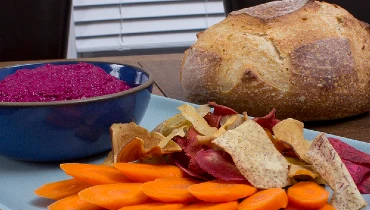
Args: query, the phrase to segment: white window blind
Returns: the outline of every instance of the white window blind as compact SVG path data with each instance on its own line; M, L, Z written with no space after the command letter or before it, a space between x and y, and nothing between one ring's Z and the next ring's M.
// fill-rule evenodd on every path
M196 41L196 33L203 30L224 19L224 10L222 0L73 0L73 16L75 29L76 47L78 53L88 52L113 51L140 49L167 48L176 47L188 47Z

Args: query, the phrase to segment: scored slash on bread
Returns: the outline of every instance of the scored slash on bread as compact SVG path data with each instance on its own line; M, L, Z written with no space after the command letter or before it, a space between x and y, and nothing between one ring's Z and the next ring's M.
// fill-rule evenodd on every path
M186 96L189 101L200 104L204 104L211 101L227 105L239 112L247 110L250 116L264 116L273 108L279 110L277 117L283 119L290 117L301 121L324 120L341 118L365 112L370 110L370 52L370 35L368 26L355 18L348 12L336 5L312 0L282 0L231 12L226 19L214 25L197 35L198 40L184 54L181 66L181 82Z

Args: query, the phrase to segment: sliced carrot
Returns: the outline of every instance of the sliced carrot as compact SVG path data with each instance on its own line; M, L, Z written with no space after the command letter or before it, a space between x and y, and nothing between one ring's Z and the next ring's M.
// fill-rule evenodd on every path
M175 203L183 203L192 202L198 200L186 189L193 184L197 184L200 182L194 179L186 178L160 178L153 181L145 182L147 183L142 184L141 188L145 194L154 200L162 202Z
M204 182L197 184L191 185L187 190L198 199L203 201L212 202L225 202L234 201L251 195L257 192L257 188L254 187L249 184L244 183L240 182L228 182L220 180L214 180L210 181Z
M118 210L175 210L182 209L185 205L186 204L178 203L145 203L147 204L142 204L130 206L123 207Z
M239 210L280 210L278 209L283 208L287 207L288 201L287 195L284 189L278 188L268 188L270 189L263 190L258 192L243 200L239 205Z
M317 210L335 210L335 208L329 204L328 203L326 204L322 207Z
M81 199L77 194L75 194L56 201L50 205L48 207L49 210L104 210L104 208L95 205Z
M81 182L73 178L71 179L64 180L53 182L51 182L43 185L35 190L34 193L38 196L50 199L57 200L76 194L80 191L92 185Z
M145 195L142 191L140 187L142 183L117 183L113 184L97 185L85 189L78 193L79 196L86 201L105 208L110 209L118 209L125 206L135 205L144 203L150 201L149 197Z
M286 208L283 209L286 210L302 210L304 209L300 209L299 207L296 207L290 204L288 204Z
M330 194L327 190L316 183L315 182L307 181L302 181L288 188L287 194L288 196L289 202L297 206L304 208L308 208L315 209L323 207L327 202Z
M115 183L130 182L124 175L113 166L105 165L92 164L76 163L66 163L59 165L65 172L67 174L82 182L88 183L92 185L96 185L107 184Z
M155 164L132 163L117 163L113 166L123 173L126 177L132 181L137 182L143 182L152 181L158 178L173 177L185 177L185 173L178 167L173 165Z
M219 203L201 202L193 203L181 209L183 210L237 210L238 208L238 202L236 201L230 201L232 202Z

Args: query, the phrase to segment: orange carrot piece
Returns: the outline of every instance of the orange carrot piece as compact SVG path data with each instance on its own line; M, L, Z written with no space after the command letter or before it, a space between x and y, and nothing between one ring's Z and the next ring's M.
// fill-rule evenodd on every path
M194 179L186 178L160 178L153 181L145 182L147 183L142 184L141 188L145 194L154 200L162 202L175 203L183 203L192 202L198 200L186 189L193 184L197 184L200 182Z
M335 210L335 208L329 204L328 203L326 204L322 207L317 210Z
M188 187L188 191L198 199L203 201L212 202L228 202L237 200L251 195L257 192L257 188L245 183L241 182L228 182L220 180L214 180L210 181L204 182L192 185Z
M289 202L299 207L315 209L323 207L327 202L330 194L327 190L316 183L315 182L307 181L302 181L288 188L287 194L288 196Z
M135 205L144 203L150 201L149 197L145 195L142 191L140 187L143 184L139 183L117 183L113 184L97 185L85 189L78 193L81 198L90 203L109 209L118 209L125 206Z
M175 210L182 209L185 205L186 204L178 203L145 203L147 204L142 204L129 206L123 207L118 210Z
M287 195L284 189L278 188L268 188L270 189L263 190L258 192L243 200L239 205L239 210L278 210L281 208L286 208L288 203L288 200Z
M80 191L86 188L91 186L92 185L82 182L81 182L73 178L72 179L68 179L49 183L43 185L35 190L34 193L38 196L50 199L57 200L76 194Z
M288 203L287 207L283 209L286 210L310 210L305 208L295 206L289 203Z
M236 201L230 201L232 202L219 203L201 202L193 203L181 209L183 210L237 210L238 208L238 202Z
M65 172L67 174L82 182L88 183L92 185L96 185L116 183L130 182L122 173L112 166L104 165L93 164L73 163L65 163L60 165L60 166Z
M185 177L185 173L178 167L173 165L155 164L132 163L117 163L113 166L123 173L126 177L132 181L137 182L143 182L152 181L158 178L175 177L182 178L180 177Z
M48 209L51 210L104 210L104 208L95 205L81 199L77 194L75 194L56 201L48 206Z

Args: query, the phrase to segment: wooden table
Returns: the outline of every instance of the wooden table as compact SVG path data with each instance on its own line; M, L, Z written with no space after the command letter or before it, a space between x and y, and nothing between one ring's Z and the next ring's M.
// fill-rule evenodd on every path
M184 93L180 83L179 72L181 61L183 54L165 54L149 55L127 56L109 57L89 58L79 59L77 60L94 61L104 61L128 64L138 66L151 71L155 74L155 81L156 85L153 91L154 94L161 95L168 97L185 101ZM359 115L339 120L305 123L306 128L341 136L362 141L369 142L370 144L370 112ZM0 67L9 66L24 63L31 63L26 61L21 62L0 62ZM39 61L31 61L34 62L41 62Z

